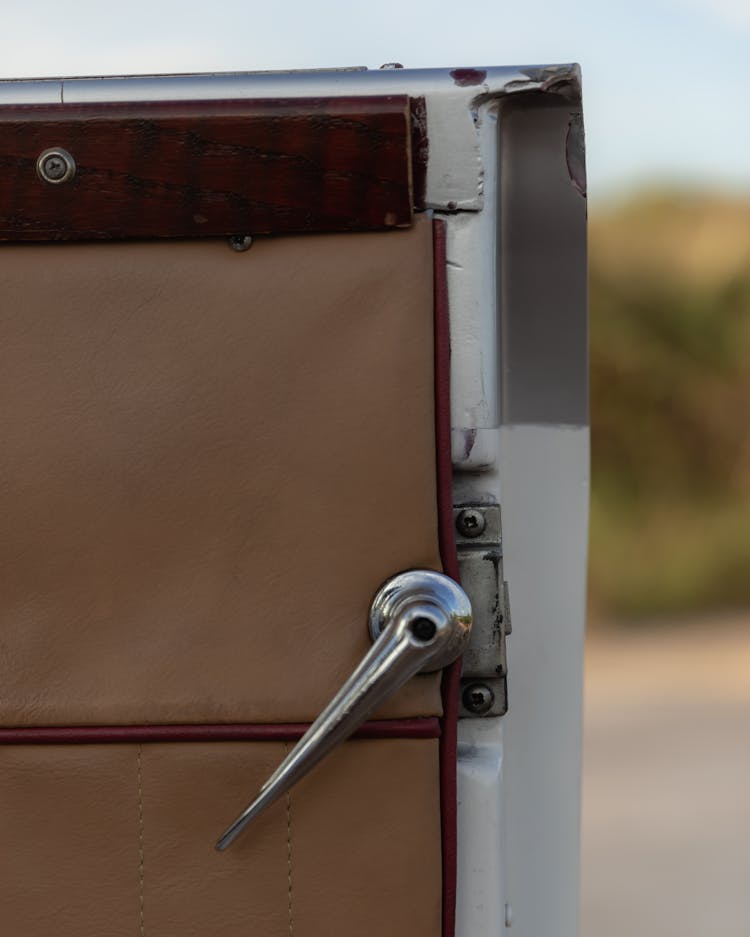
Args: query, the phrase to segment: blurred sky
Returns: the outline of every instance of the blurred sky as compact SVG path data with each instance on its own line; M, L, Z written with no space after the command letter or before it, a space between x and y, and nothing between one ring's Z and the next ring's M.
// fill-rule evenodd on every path
M750 191L750 0L514 0L452 0L382 0L378 2L291 0L259 3L252 0L128 0L0 0L0 78L17 77L366 65L374 68L396 60L408 66L509 65L579 61L583 68L590 190L593 200L606 198L645 183L691 184Z

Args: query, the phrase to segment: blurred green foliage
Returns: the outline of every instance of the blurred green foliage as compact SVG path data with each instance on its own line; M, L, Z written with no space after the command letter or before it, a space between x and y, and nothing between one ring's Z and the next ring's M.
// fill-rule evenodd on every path
M592 498L590 564L590 604L594 616L671 614L714 607L750 606L750 202L696 194L646 193L593 217L590 228L591 369L592 410Z

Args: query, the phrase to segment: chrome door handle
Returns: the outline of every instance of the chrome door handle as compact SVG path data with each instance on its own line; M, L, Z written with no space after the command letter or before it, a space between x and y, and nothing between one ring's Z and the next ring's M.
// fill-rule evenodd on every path
M433 571L417 570L399 574L386 582L371 603L369 628L374 644L352 674L291 751L261 788L256 797L222 835L215 846L222 852L234 841L255 817L285 793L333 749L352 734L377 707L419 671L429 672L441 669L459 657L468 642L472 620L470 601L463 590L449 577Z

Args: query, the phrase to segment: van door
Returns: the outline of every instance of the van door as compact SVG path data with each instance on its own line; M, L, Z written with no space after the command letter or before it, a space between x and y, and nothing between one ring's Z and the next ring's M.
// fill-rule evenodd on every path
M507 743L509 606L517 600L500 524L500 480L505 464L516 561L538 583L551 554L534 566L519 506L548 481L525 464L569 452L548 516L565 500L574 529L585 527L585 503L565 499L585 463L585 438L517 444L527 425L586 424L580 102L577 70L567 66L545 70L473 69L119 78L0 83L0 380L2 597L0 601L0 897L7 926L23 936L281 934L452 935L457 917L464 937L497 931L512 915L536 934L522 891L513 913L507 882L534 864L539 842L507 857L516 815L550 811L547 788L515 796L500 768ZM567 791L554 809L576 818L580 635L562 655L575 684L556 703L572 733L566 752L549 763ZM576 884L555 859L539 872L558 934L573 934L575 914L555 900L555 883ZM520 708L517 771L527 772L551 728ZM543 848L576 868L576 832L568 820ZM542 193L559 221L546 241L525 226ZM548 597L568 632L581 620L580 595ZM533 294L535 264L557 256L567 244L569 263L549 262L547 289ZM517 621L533 603L526 572L519 571ZM586 541L575 544L571 576L582 583ZM563 286L562 323L547 314ZM514 679L534 687L533 660Z

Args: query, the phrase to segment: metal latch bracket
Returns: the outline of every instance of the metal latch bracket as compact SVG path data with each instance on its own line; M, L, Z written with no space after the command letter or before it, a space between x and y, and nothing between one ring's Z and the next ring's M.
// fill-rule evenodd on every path
M454 507L458 561L462 586L471 600L474 622L470 642L463 656L459 718L469 718L504 715L508 707L506 637L511 630L508 590L503 574L501 510L499 505L471 503Z

